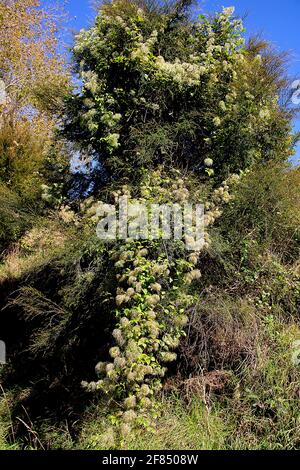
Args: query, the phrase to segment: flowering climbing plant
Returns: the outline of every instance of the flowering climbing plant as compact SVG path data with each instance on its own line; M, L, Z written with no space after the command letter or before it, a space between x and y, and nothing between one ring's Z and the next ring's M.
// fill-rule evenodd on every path
M201 272L197 267L202 251L210 248L209 228L222 214L221 207L232 199L229 188L239 182L239 175L232 175L205 200L206 213L204 218L205 232L204 237L205 241L201 250L192 252L187 250L183 241L170 241L168 246L159 240L127 240L113 246L109 253L114 264L117 287L115 297L115 309L116 326L112 333L113 343L109 351L110 361L100 362L95 366L99 380L81 384L89 391L103 393L117 405L112 416L113 427L111 433L125 437L135 426L153 427L156 414L155 398L162 385L162 380L167 371L167 365L177 359L176 351L188 320L188 311L197 300L193 292L193 284L201 279ZM145 172L138 191L142 202L154 200L158 194L161 202L186 200L200 197L201 190L191 195L190 178L175 170L167 172L161 167L151 173ZM127 184L113 194L116 199L122 194L131 195L132 188Z

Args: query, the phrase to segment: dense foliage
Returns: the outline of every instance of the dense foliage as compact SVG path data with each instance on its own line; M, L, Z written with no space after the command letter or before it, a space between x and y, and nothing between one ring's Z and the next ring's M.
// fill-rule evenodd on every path
M70 99L70 112L66 129L71 138L77 142L93 157L106 164L110 173L118 175L135 171L137 167L161 164L186 166L203 174L205 169L212 166L219 178L258 162L266 162L273 159L280 161L285 160L289 153L291 143L289 135L289 114L277 104L282 83L280 64L278 58L265 50L266 44L253 42L248 48L244 43L242 22L233 16L234 8L227 8L220 14L212 18L202 15L192 20L175 9L162 13L142 3L121 0L104 5L92 28L77 35L74 50L77 71L83 82L82 91Z
M57 52L58 40L56 33L57 28L56 15L54 11L42 9L39 0L26 0L22 1L1 1L0 8L0 174L1 205L0 210L0 250L6 247L6 241L17 239L23 228L30 224L32 208L41 206L41 197L44 185L54 177L57 182L59 171L68 169L68 165L62 144L54 141L55 128L58 124L58 117L69 82L68 70L62 56ZM14 214L7 217L8 212L13 206ZM20 211L19 197L23 203ZM53 160L53 148L57 154ZM28 222L24 224L27 215Z

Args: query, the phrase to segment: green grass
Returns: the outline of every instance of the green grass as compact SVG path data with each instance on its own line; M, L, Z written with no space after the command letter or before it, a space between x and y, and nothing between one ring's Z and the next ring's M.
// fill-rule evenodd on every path
M158 405L160 416L157 421L156 431L147 431L141 430L131 434L120 443L122 449L131 450L182 450L197 449L202 450L207 449L211 450L224 449L226 439L230 432L230 428L226 428L221 416L215 409L207 409L204 405L200 397L194 396L191 402L188 406L177 396L174 395L170 397L165 397ZM77 444L77 448L104 450L114 447L112 444L109 421L103 415L103 409L98 408L91 414L84 427L80 438Z

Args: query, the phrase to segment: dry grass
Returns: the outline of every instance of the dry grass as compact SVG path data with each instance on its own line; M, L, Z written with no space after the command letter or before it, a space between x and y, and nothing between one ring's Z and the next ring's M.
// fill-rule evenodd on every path
M53 258L63 251L69 239L69 234L61 227L57 223L53 222L44 227L35 227L27 232L8 252L5 257L3 262L0 266L0 284L10 279L19 279L28 272L39 270Z

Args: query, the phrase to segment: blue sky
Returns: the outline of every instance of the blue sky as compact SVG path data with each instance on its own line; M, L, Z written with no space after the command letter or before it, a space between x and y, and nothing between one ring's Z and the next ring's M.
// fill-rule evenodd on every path
M290 52L291 59L290 60L289 72L292 78L300 79L300 47L299 34L300 8L300 0L261 0L198 0L198 8L206 12L214 12L222 9L222 6L235 6L237 15L245 17L244 24L245 22L247 36L259 34L270 41L280 50L285 50ZM92 0L67 0L66 8L71 17L71 27L77 30L89 26L92 22L94 15L94 11L92 7ZM300 118L295 121L295 129L300 130ZM300 145L295 160L300 159Z

